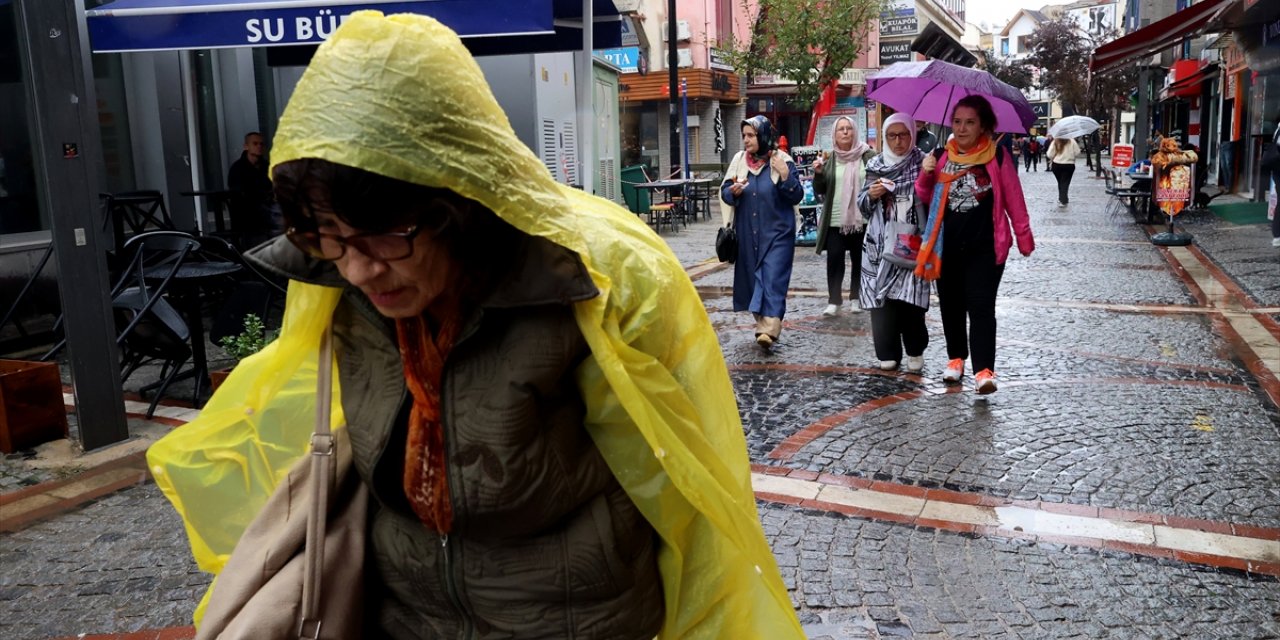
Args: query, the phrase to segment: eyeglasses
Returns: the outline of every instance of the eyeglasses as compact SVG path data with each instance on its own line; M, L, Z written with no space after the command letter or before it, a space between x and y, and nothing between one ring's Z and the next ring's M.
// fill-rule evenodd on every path
M910 139L910 134L906 133L896 134L890 133L885 136L887 140L893 140Z
M314 258L331 261L341 258L346 252L348 246L356 248L359 252L372 259L383 261L393 261L408 258L413 254L414 239L427 227L415 225L402 231L392 232L373 232L361 233L345 236L317 231L302 231L293 226L287 230L286 235L292 243L305 253ZM444 227L444 222L437 229Z

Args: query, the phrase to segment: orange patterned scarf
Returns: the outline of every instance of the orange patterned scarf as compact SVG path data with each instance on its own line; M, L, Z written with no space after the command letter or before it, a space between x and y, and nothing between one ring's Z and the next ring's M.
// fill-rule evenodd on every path
M936 169L938 177L921 248L917 256L917 265L913 274L926 281L937 280L941 275L942 253L942 234L943 220L953 182L970 173L972 166L985 165L995 157L998 147L988 137L984 137L968 152L962 152L954 139L946 143L948 161L970 166L954 174L945 173L944 166L939 165Z
M403 484L407 498L414 512L427 527L441 534L447 534L451 530L453 514L449 496L443 425L440 397L445 361L457 338L463 320L456 306L451 313L438 314L445 318L433 337L430 323L424 315L396 321L405 378L413 400L408 426Z

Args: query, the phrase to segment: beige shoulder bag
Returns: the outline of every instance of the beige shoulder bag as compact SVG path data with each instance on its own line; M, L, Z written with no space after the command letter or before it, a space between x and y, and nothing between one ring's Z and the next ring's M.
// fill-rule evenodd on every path
M197 631L197 639L342 639L362 637L364 577L368 490L353 469L351 449L345 430L330 432L330 411L332 395L332 328L323 333L319 358L316 423L310 455L297 462L248 527L213 586L206 613Z

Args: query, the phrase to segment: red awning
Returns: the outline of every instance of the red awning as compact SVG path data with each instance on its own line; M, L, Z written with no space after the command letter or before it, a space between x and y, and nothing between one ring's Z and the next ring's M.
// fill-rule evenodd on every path
M1206 81L1214 79L1218 76L1218 64L1210 64L1200 67L1196 61L1177 61L1193 63L1188 70L1180 74L1175 74L1175 81L1167 87L1165 91L1168 96L1188 98L1198 96L1202 93L1202 84Z
M1198 35L1204 31L1209 21L1231 6L1235 0L1204 0L1198 3L1095 49L1090 64L1090 70L1095 73L1108 71L1136 58L1148 56L1171 46L1180 40Z

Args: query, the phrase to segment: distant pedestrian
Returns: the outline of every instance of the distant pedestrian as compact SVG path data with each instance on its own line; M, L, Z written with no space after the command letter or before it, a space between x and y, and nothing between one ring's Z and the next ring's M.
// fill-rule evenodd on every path
M735 267L733 302L734 311L750 311L754 317L756 342L765 349L771 348L780 336L794 257L796 218L795 206L805 197L791 156L776 149L772 123L761 114L741 122L743 148L731 161L721 188L721 199L727 205L723 210L724 224L736 228L739 249Z
M937 136L927 128L927 124L923 121L918 121L918 125L916 137L916 147L926 154L930 153L938 146Z
M1040 145L1035 136L1028 136L1023 139L1023 152L1022 154L1026 171L1033 171L1038 170L1039 163Z
M1034 249L1034 240L1020 181L1009 157L1003 157L991 136L997 119L988 100L972 94L958 101L952 115L953 142L925 158L915 188L918 197L931 203L915 274L927 280L937 280L937 290L949 361L942 379L950 384L962 380L965 359L971 354L977 392L984 395L996 391L995 361L996 339L995 301L1008 253L1015 236L1020 254L1028 257Z
M1076 159L1081 149L1074 139L1059 138L1054 140L1048 152L1048 159L1050 163L1058 185L1058 199L1060 208L1069 205L1069 187L1076 168Z
M850 286L851 311L859 312L859 267L862 262L862 250L866 223L857 206L857 196L862 191L866 169L864 162L874 155L867 144L861 141L852 119L842 116L836 120L833 132L833 153L819 155L814 164L813 190L823 195L823 203L819 220L816 253L827 253L828 306L823 311L823 317L833 317L839 313L843 302L842 293L847 254L852 263Z
M913 268L896 264L883 258L886 247L892 251L898 240L893 233L894 221L921 227L924 212L914 188L925 154L915 147L915 122L904 114L898 113L889 117L884 124L885 150L868 162L868 178L858 196L858 205L867 221L867 225L861 260L859 298L862 307L870 311L874 348L881 370L896 370L906 354L905 367L908 372L919 373L924 367L923 353L930 340L924 317L929 305L930 284L914 274Z
M245 247L264 241L282 230L272 184L269 176L263 135L257 131L245 134L242 154L230 167L228 173L228 188L231 193L229 204L231 230L240 236Z

